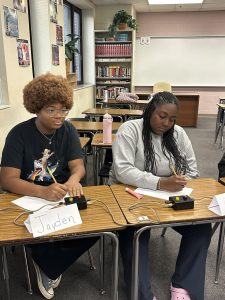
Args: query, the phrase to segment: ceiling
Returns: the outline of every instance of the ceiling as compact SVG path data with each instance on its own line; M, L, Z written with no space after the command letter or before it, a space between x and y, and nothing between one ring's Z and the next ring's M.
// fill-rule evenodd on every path
M135 8L136 12L163 12L184 11L202 11L225 10L225 0L204 0L202 4L194 4L172 5L149 5L147 0L91 0L95 5L99 5L126 4L132 4Z

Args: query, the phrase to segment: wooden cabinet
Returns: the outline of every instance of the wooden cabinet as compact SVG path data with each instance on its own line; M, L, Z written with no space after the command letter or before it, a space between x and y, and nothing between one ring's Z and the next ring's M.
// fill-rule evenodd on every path
M179 108L179 112L177 117L176 124L177 124L183 127L197 127L198 112L199 102L199 95L197 94L188 94L174 93L179 100L180 107ZM138 95L140 100L144 100L147 98L146 97L150 94L137 92L137 96ZM147 99L146 101L146 106L147 104Z
M179 100L180 106L178 115L176 123L181 126L186 127L197 127L198 112L199 102L199 95L197 94L177 94L175 93L176 96Z
M116 35L116 39L114 40L110 37L108 31L101 31L97 30L95 33L95 55L96 77L96 100L103 99L105 91L107 91L107 98L116 98L119 92L130 92L132 88L132 62L133 44L132 31L119 31Z

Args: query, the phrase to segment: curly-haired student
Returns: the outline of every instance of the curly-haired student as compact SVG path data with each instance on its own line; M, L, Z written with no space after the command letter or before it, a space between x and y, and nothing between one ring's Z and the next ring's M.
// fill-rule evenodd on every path
M24 105L28 112L36 114L36 116L15 126L9 133L6 139L2 155L0 179L2 188L11 192L23 195L40 197L52 201L56 201L62 198L68 193L72 196L81 196L83 192L80 181L85 174L83 155L77 131L69 122L65 121L65 119L73 105L73 92L67 81L61 76L49 74L38 76L26 85L23 91ZM97 238L81 239L31 245L32 256L37 276L38 284L41 293L46 299L50 299L54 297L54 290L60 282L62 273L79 257L86 251L96 242Z
M119 127L113 147L113 163L112 170L110 175L109 184L120 182L126 184L138 187L156 190L163 190L173 192L180 191L187 183L188 180L199 176L195 157L191 143L187 135L183 129L175 123L178 112L179 104L178 100L172 93L166 92L155 93L144 112L142 119L128 121ZM207 253L211 238L211 228L210 224L201 224L203 225L173 227L182 236L174 273L171 280L171 300L204 300L205 268ZM139 285L138 300L156 299L151 288L150 279L151 270L149 264L148 245L150 234L149 230L145 230L140 236L139 265ZM124 276L127 288L128 299L130 300L131 286L133 239L135 228L132 227L119 232L120 249L122 256L124 267Z

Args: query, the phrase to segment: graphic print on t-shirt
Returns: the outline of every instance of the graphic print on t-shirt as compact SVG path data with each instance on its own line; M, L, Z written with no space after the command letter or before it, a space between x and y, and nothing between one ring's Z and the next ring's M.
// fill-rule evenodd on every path
M49 174L48 169L49 168L52 174L55 171L58 165L58 161L56 161L54 156L54 152L50 152L52 151L48 149L44 149L43 153L41 158L37 160L34 160L34 169L28 177L27 179L31 181L52 181L51 175Z

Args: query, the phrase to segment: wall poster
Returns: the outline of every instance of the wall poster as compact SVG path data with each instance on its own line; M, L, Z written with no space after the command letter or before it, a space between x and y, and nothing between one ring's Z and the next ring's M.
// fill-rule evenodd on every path
M52 45L52 64L55 65L59 65L59 49L58 45Z
M18 24L18 20L17 11L14 9L9 8L5 6L3 6L4 14L4 18L5 34L8 36L15 37L19 37Z
M24 13L26 13L26 5L25 0L13 0L13 4L15 9Z
M49 9L50 17L50 21L57 24L57 4L56 0L49 0Z
M17 39L17 47L18 57L18 61L20 66L24 66L25 67L30 65L30 58L29 51L28 40L21 39Z
M56 25L56 44L62 46L63 44L63 30L62 26L58 25Z

